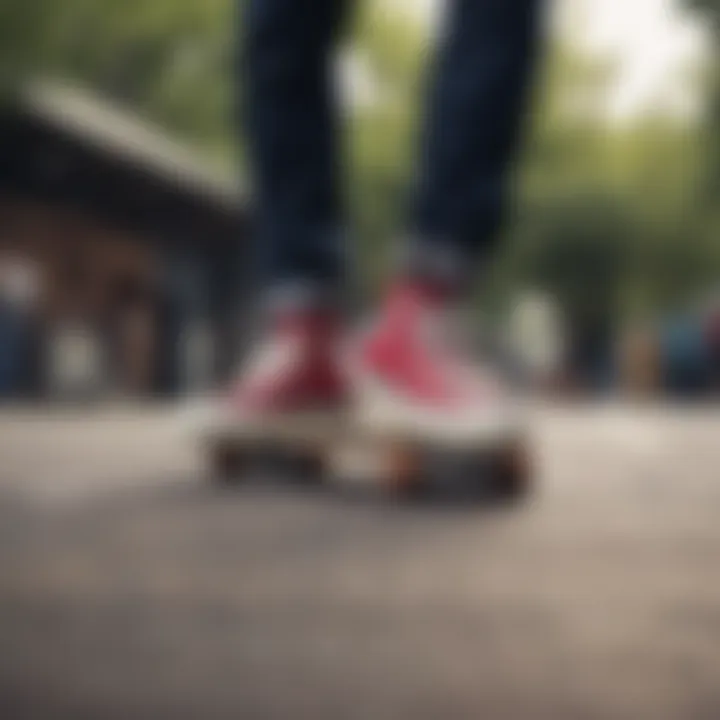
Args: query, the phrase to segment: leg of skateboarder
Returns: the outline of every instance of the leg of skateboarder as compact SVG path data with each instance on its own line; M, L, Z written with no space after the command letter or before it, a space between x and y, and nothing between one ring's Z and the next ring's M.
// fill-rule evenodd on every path
M527 90L539 42L541 0L455 0L447 4L448 14L433 73L412 197L411 214L399 271L368 335L361 341L355 364L355 378L363 390L357 395L369 426L384 431L407 431L437 437L445 433L460 441L462 433L504 432L503 423L515 423L499 383L488 373L466 361L447 339L446 311L453 308L471 284L477 282L494 249L508 198L508 178L523 118Z
M426 409L431 414L488 396L482 382L427 329L471 282L491 252L505 204L507 177L521 121L524 95L535 52L540 0L450 0L431 85L411 214L402 261L370 331L354 353L353 374L361 384L392 392L395 406ZM335 134L332 56L347 4L344 0L248 0L245 13L246 45L245 68L247 128L252 172L258 206L258 241L265 250L269 270L268 295L274 316L258 357L242 375L234 393L239 407L273 412L341 404L346 392L335 350L341 325L336 313L338 290L343 281L344 234Z
M254 414L306 415L304 411L334 409L345 404L346 386L341 376L336 352L342 324L337 303L344 277L344 223L337 143L336 81L333 60L349 5L348 0L244 0L242 22L244 37L241 67L245 126L257 214L256 239L265 284L267 331L233 389L234 406Z

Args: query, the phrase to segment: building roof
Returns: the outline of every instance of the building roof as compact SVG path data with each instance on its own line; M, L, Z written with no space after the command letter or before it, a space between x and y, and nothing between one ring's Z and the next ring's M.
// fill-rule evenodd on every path
M194 152L169 137L163 129L128 111L83 89L65 84L45 82L34 82L21 89L18 99L22 111L44 123L49 124L85 144L91 144L103 152L140 165L155 174L230 205L241 203L244 192L239 183L211 166Z

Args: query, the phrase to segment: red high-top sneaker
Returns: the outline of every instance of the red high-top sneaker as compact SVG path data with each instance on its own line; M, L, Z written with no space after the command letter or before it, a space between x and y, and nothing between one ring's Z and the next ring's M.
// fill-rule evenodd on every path
M252 355L231 391L231 402L239 413L282 414L338 408L346 398L345 386L338 360L337 346L340 327L334 317L321 314L298 313L281 319Z
M225 431L269 440L282 439L324 438L326 433L335 430L348 398L347 385L338 360L338 346L340 325L335 317L321 312L298 311L280 318L250 355L226 398L216 410L210 432Z
M355 395L357 421L364 431L394 437L463 446L500 442L510 437L517 429L516 417L507 391L496 375L486 368L474 367L448 340L450 300L443 293L416 282L404 282L392 289L371 328L351 350L349 365Z

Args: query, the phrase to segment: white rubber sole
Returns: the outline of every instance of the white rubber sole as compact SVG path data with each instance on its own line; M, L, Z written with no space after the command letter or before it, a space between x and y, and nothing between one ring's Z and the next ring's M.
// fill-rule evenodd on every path
M355 372L353 376L353 400L347 409L311 411L279 415L241 415L216 401L208 400L190 404L180 416L184 434L189 440L206 444L219 442L301 444L326 444L368 441L372 443L412 442L425 446L458 451L493 449L500 446L523 441L528 435L527 423L520 407L514 402L469 409L461 412L451 411L444 412L412 403L366 373Z
M342 436L345 431L349 418L346 410L322 410L274 415L254 415L243 416L214 400L195 403L186 409L181 423L188 437L197 442L208 444L219 442L234 442L251 444L268 442L286 444L325 443Z
M514 402L510 402L459 411L442 411L412 403L366 373L358 370L354 375L354 426L358 434L368 438L386 441L407 441L454 450L489 449L524 439L528 431L520 407Z

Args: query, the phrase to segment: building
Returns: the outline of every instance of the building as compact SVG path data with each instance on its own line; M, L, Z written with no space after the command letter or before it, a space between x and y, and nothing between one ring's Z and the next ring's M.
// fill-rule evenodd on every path
M36 85L15 95L0 108L0 397L87 397L172 395L219 381L229 372L243 334L244 307L250 292L247 249L248 219L239 189L206 170L187 150L169 140L164 133L90 95L62 86Z

